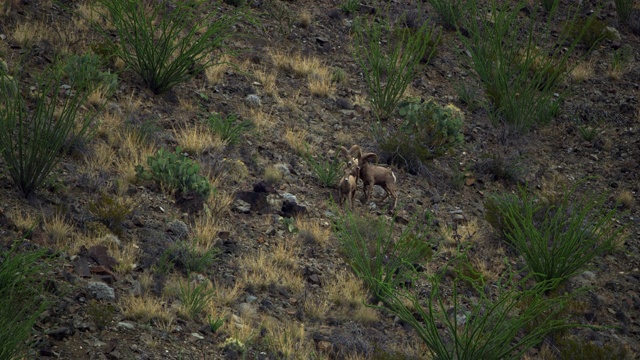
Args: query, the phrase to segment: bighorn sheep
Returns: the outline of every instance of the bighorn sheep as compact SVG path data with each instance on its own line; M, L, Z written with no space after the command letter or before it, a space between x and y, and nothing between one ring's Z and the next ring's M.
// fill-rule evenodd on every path
M350 208L353 209L354 205L354 199L356 191L359 174L358 162L357 159L353 159L353 161L349 161L346 168L345 168L343 177L342 177L338 187L339 191L339 202L340 206L344 206L344 201L348 198L350 202Z
M368 160L373 159L377 164L378 156L374 153L362 153L361 149L358 145L354 145L348 150L342 146L341 151L348 161L357 163L359 167L359 177L363 182L364 203L369 202L374 185L379 185L385 190L386 194L380 201L384 201L390 195L394 200L392 208L394 210L397 204L396 186L397 178L391 169L371 164Z

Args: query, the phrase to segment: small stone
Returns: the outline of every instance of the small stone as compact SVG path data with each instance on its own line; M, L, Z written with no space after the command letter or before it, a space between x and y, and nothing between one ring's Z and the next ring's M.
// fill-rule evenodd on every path
M232 207L234 211L245 214L250 212L251 208L251 205L247 202L240 199L238 199L234 202Z
M296 196L289 193L284 193L281 195L284 200L289 201L294 203L298 203Z
M245 99L245 101L249 107L253 108L257 108L261 106L261 102L260 98L257 95L253 94L249 94Z
M204 340L204 337L200 334L196 332L190 334L191 336L192 337L198 340Z
M87 286L87 288L94 298L98 300L107 300L111 301L115 300L115 293L114 289L110 287L106 284L102 282L90 282Z
M122 321L117 323L117 327L120 328L131 330L135 329L135 325L131 323Z
M168 231L175 235L175 236L178 240L183 239L187 236L189 232L189 228L187 224L182 221L178 220L173 220L167 224L167 227Z
M257 299L258 298L252 295L247 295L245 300L246 300L247 303L251 303L256 301Z

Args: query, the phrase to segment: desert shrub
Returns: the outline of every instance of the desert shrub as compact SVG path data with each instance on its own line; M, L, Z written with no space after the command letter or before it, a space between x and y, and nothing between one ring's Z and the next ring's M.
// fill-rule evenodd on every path
M37 77L37 83L41 85L36 88L35 95L25 96L20 92L0 91L0 153L16 186L20 189L25 197L29 196L38 188L44 184L48 176L71 145L80 142L92 127L96 112L89 110L81 110L87 99L88 95L93 87L92 83L81 77L67 83L69 91L60 91L60 86L64 84L62 66L58 64L47 69ZM0 78L7 76L0 69Z
M619 20L620 24L625 24L628 22L631 12L633 9L634 0L614 0L616 10Z
M37 262L44 254L43 250L33 252L19 253L18 246L17 242L9 251L0 252L0 325L0 359L17 359L26 356L25 352L26 346L25 342L30 335L32 328L40 314L48 306L48 302L42 298L44 291L41 280L42 266Z
M621 345L617 344L599 344L583 339L578 338L574 336L566 336L556 340L556 345L558 356L557 358L561 360L628 360L633 359L633 356L628 349Z
M166 249L156 264L156 269L161 273L165 274L169 272L173 269L183 270L187 274L194 272L197 273L203 273L213 265L219 254L219 249L214 247L204 250L199 250L194 244L186 242L179 242L174 245Z
M360 0L345 0L340 6L340 8L344 13L349 14L356 12L360 7Z
M483 156L481 160L475 164L474 163L473 169L478 172L490 175L494 181L503 181L509 184L514 184L522 182L524 170L520 163L519 158L511 156L507 156L495 153Z
M444 154L454 146L460 143L464 140L462 129L464 125L464 116L460 110L451 104L443 107L432 100L425 102L406 101L400 104L398 109L399 113L404 119L403 123L397 130L388 132L384 131L378 137L378 147L389 155L391 162L399 166L405 167L412 171L419 171L426 161L435 158Z
M567 23L566 25L570 35L573 39L577 39L588 49L592 49L603 40L612 37L611 33L608 31L606 22L596 19L586 18L588 19L576 19Z
M114 198L105 193L103 193L98 199L89 203L89 211L101 222L116 234L122 233L122 225L127 216L133 211L133 205L131 201L128 201L122 198Z
M229 16L219 16L209 2L197 0L181 1L170 4L160 1L143 2L128 0L98 0L97 4L107 10L100 14L115 30L120 40L115 50L118 57L122 59L128 67L138 74L152 91L157 94L163 93L178 84L186 81L216 61L211 55L221 48L224 40L233 33L230 28L239 19L241 12L236 12ZM108 38L112 37L107 29L100 30Z
M316 178L322 186L329 188L334 187L343 174L343 162L339 157L335 157L332 159L325 159L321 158L317 159L310 153L308 151L303 154L303 157L306 162L311 168Z
M446 27L450 29L457 29L461 16L463 16L463 0L429 0L429 3L434 9L440 18L444 25Z
M542 0L541 2L544 10L548 12L552 12L553 11L557 8L559 1L560 0Z
M215 133L219 135L222 140L230 144L235 144L239 142L242 134L251 129L252 123L247 120L239 121L236 115L232 114L225 117L218 113L212 113L207 117L207 122L209 126Z
M569 74L572 68L568 65L568 59L575 54L575 48L586 30L581 28L577 36L570 35L570 26L558 33L554 33L554 27L558 20L555 12L542 18L534 8L528 17L521 17L519 10L525 6L526 1L504 6L496 0L491 0L486 8L481 6L477 0L469 0L465 8L469 15L464 17L461 25L466 31L460 34L460 38L470 54L471 65L477 73L490 101L490 112L494 119L507 124L519 132L527 131L535 124L546 124L557 114L563 93L557 89L557 85ZM570 23L577 20L578 13L577 9L567 14ZM491 13L490 18L478 20L475 14ZM589 25L595 19L593 15L586 20Z
M337 218L333 226L339 240L341 251L356 275L361 278L374 296L378 297L386 284L392 288L410 283L414 280L415 268L432 254L431 244L424 239L431 236L428 226L419 224L417 220L407 225L400 234L394 237L394 223L380 218L374 220L348 212L343 216ZM428 224L431 222L426 220L423 224Z
M556 199L546 200L532 197L522 187L517 194L508 194L490 197L485 204L486 216L488 222L502 233L508 241L524 259L527 267L538 281L553 280L565 280L577 273L594 258L611 250L622 235L623 228L617 226L613 220L616 211L604 209L605 197L586 193L579 196L576 185L573 189L566 189L563 195Z
M380 295L383 299L383 308L390 312L415 329L434 359L488 359L520 359L525 352L540 343L551 332L578 325L568 323L563 311L571 295L547 297L543 294L555 286L555 283L545 282L530 286L527 278L517 281L512 273L509 271L494 283L486 284L482 278L472 278L459 273L452 279L448 279L447 272L440 272L430 277L429 281L430 285L428 295L419 295L407 289L398 289L387 283L379 282Z
M175 191L182 194L191 193L196 193L201 195L205 198L209 196L212 188L208 178L199 174L200 166L194 161L185 156L178 147L174 153L169 152L163 149L158 150L157 156L150 156L147 160L148 170L141 165L136 165L136 173L137 177L143 180L152 180L168 191Z
M187 316L192 319L196 319L203 311L205 307L215 294L215 290L211 288L205 281L198 284L193 281L185 281L180 283L179 295L182 305Z
M428 61L434 53L440 34L433 28L429 28L426 21L419 27L410 31L397 31L385 18L378 21L368 21L360 20L354 25L355 31L355 57L362 69L369 93L369 101L375 114L380 118L386 118L392 114L408 86L414 78L415 71L421 61ZM393 37L393 40L385 37Z
M103 64L99 56L95 54L88 53L83 55L71 55L63 68L63 72L69 79L71 83L92 84L96 88L103 88L109 93L111 93L117 89L118 83L118 76L108 71L102 71L101 68Z

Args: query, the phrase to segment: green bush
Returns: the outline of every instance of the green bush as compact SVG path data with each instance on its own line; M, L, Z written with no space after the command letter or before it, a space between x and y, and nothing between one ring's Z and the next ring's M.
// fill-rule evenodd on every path
M608 31L606 23L600 20L588 18L586 19L578 19L568 22L567 26L570 35L573 39L577 39L588 49L592 49L603 40L606 39L611 38L612 34Z
M429 4L433 7L445 26L450 29L457 29L458 27L460 18L463 16L463 0L429 0Z
M85 78L79 77L67 83L70 87L67 91L60 91L64 76L59 64L46 70L36 78L38 85L34 96L24 97L15 87L15 92L5 91L6 84L0 92L0 153L16 186L20 189L25 197L29 196L38 188L44 184L48 176L71 145L81 141L92 127L96 111L81 110L94 85ZM7 78L7 74L0 69L0 78Z
M114 92L118 86L118 76L107 71L101 71L102 61L98 55L88 53L83 55L72 55L68 58L64 67L63 68L63 72L71 83L90 84L95 88L102 87L109 93Z
M543 341L546 335L565 328L575 327L578 325L568 323L563 311L571 295L545 297L544 293L553 288L557 284L546 282L530 287L527 278L517 281L510 270L504 276L494 283L486 284L482 278L468 277L459 272L449 281L446 272L441 272L430 277L429 293L425 296L417 294L409 290L395 288L389 283L379 282L380 294L383 300L383 308L390 312L414 328L435 359L467 360L484 359L488 360L509 359L521 359L525 352Z
M41 275L42 267L37 261L45 255L43 250L26 253L17 253L18 242L8 251L0 252L0 359L15 359L24 358L26 347L25 342L31 334L31 330L38 317L48 305L48 301L43 299L44 292Z
M542 18L534 8L527 18L521 16L520 9L526 7L526 1L505 5L495 0L490 1L488 7L480 6L478 0L468 0L465 7L468 16L463 17L461 26L466 30L459 37L470 54L471 65L477 73L491 103L490 112L495 120L505 123L519 132L526 132L535 124L546 124L557 114L563 93L557 87L572 69L568 62L569 58L575 56L575 48L586 30L581 28L577 35L571 35L569 26L557 34L554 30L558 21L556 11ZM579 13L576 9L566 15L570 18L569 23L575 22ZM492 14L478 22L476 14ZM595 18L593 14L586 20L589 25Z
M620 24L626 24L628 21L631 13L633 9L634 0L614 0L616 11L617 12Z
M394 237L394 223L381 218L377 219L371 219L348 212L342 217L338 217L335 222L334 229L337 235L342 253L356 275L361 278L374 296L379 297L386 286L393 288L405 285L415 279L414 269L423 261L432 255L431 244L425 240L431 235L427 225L419 225L417 221L408 224L400 234ZM422 223L429 224L430 219Z
M132 203L121 198L114 198L105 193L103 193L98 199L89 203L89 211L101 222L117 235L121 235L122 231L122 224L128 215L132 212L133 208Z
M343 174L343 161L338 157L336 157L331 160L326 160L322 159L318 160L311 154L308 152L304 152L303 157L307 163L312 169L317 179L322 186L329 188L334 187Z
M192 193L197 193L207 198L211 192L212 188L208 178L199 174L200 167L198 164L181 153L179 146L174 154L163 149L158 150L157 156L150 156L147 161L148 171L141 165L136 166L136 176L143 180L152 180L168 191L175 191L181 194Z
M354 24L355 34L355 52L354 56L362 69L369 93L368 99L376 116L383 119L389 117L395 110L407 87L414 79L416 69L421 61L428 62L434 53L441 34L428 26L426 21L418 29L397 30L390 25L388 20L382 19L378 21L364 21L360 19Z
M345 0L340 6L341 9L344 13L349 14L356 12L360 7L360 0Z
M613 220L616 211L603 208L606 198L602 196L595 197L588 193L578 196L576 185L573 189L566 189L558 199L547 200L531 197L524 188L517 193L490 197L485 206L487 219L492 226L499 230L524 259L528 268L538 281L553 280L563 281L581 271L584 266L594 258L611 250L622 235L623 227L617 226Z
M98 0L97 4L107 10L101 14L115 30L120 40L115 51L125 64L138 74L152 91L157 94L165 92L178 84L186 81L215 62L212 54L222 47L223 41L233 33L231 28L240 17L239 11L230 16L218 16L214 10L215 6L205 1L195 0L174 2L170 6L164 1ZM100 30L108 39L112 36L107 29Z
M230 144L237 144L240 140L241 135L248 130L252 128L252 124L249 120L239 121L235 115L231 114L225 117L218 113L211 113L207 119L207 123L212 130L221 137L222 140Z
M188 316L193 319L196 319L203 311L208 302L212 299L215 293L214 289L210 289L206 282L196 284L192 281L189 280L180 284L180 299L185 309Z
M399 166L404 167L413 172L418 172L422 169L425 162L442 155L456 145L462 143L464 139L462 131L464 124L464 116L460 110L451 104L443 107L432 100L425 102L406 101L399 105L398 112L404 118L404 122L398 129L389 132L385 131L378 137L378 147L389 155L391 162Z

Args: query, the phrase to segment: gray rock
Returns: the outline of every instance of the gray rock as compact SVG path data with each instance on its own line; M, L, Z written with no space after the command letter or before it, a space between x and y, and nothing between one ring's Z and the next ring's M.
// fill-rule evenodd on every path
M135 329L135 325L131 323L122 321L117 323L117 327L119 328L131 330Z
M110 287L106 284L102 282L90 282L87 286L87 288L94 298L98 300L107 300L111 301L115 300L115 293L114 289Z
M173 220L167 224L168 231L172 233L179 240L186 238L189 232L189 228L187 224L186 225L183 221L177 220Z
M280 196L286 201L289 201L297 204L298 202L296 196L292 194L288 193L284 193Z
M204 337L198 333L195 332L190 334L194 339L200 340L204 340Z
M290 170L288 165L284 163L278 163L274 165L274 168L278 170L282 175L286 176L290 175Z
M246 300L247 303L251 303L256 301L257 299L258 298L252 295L247 295Z
M253 108L257 108L261 106L261 102L260 98L257 95L253 94L249 94L245 99L245 101L249 107Z
M247 202L240 199L238 199L233 203L232 207L234 211L241 213L249 213L251 210L251 205Z

